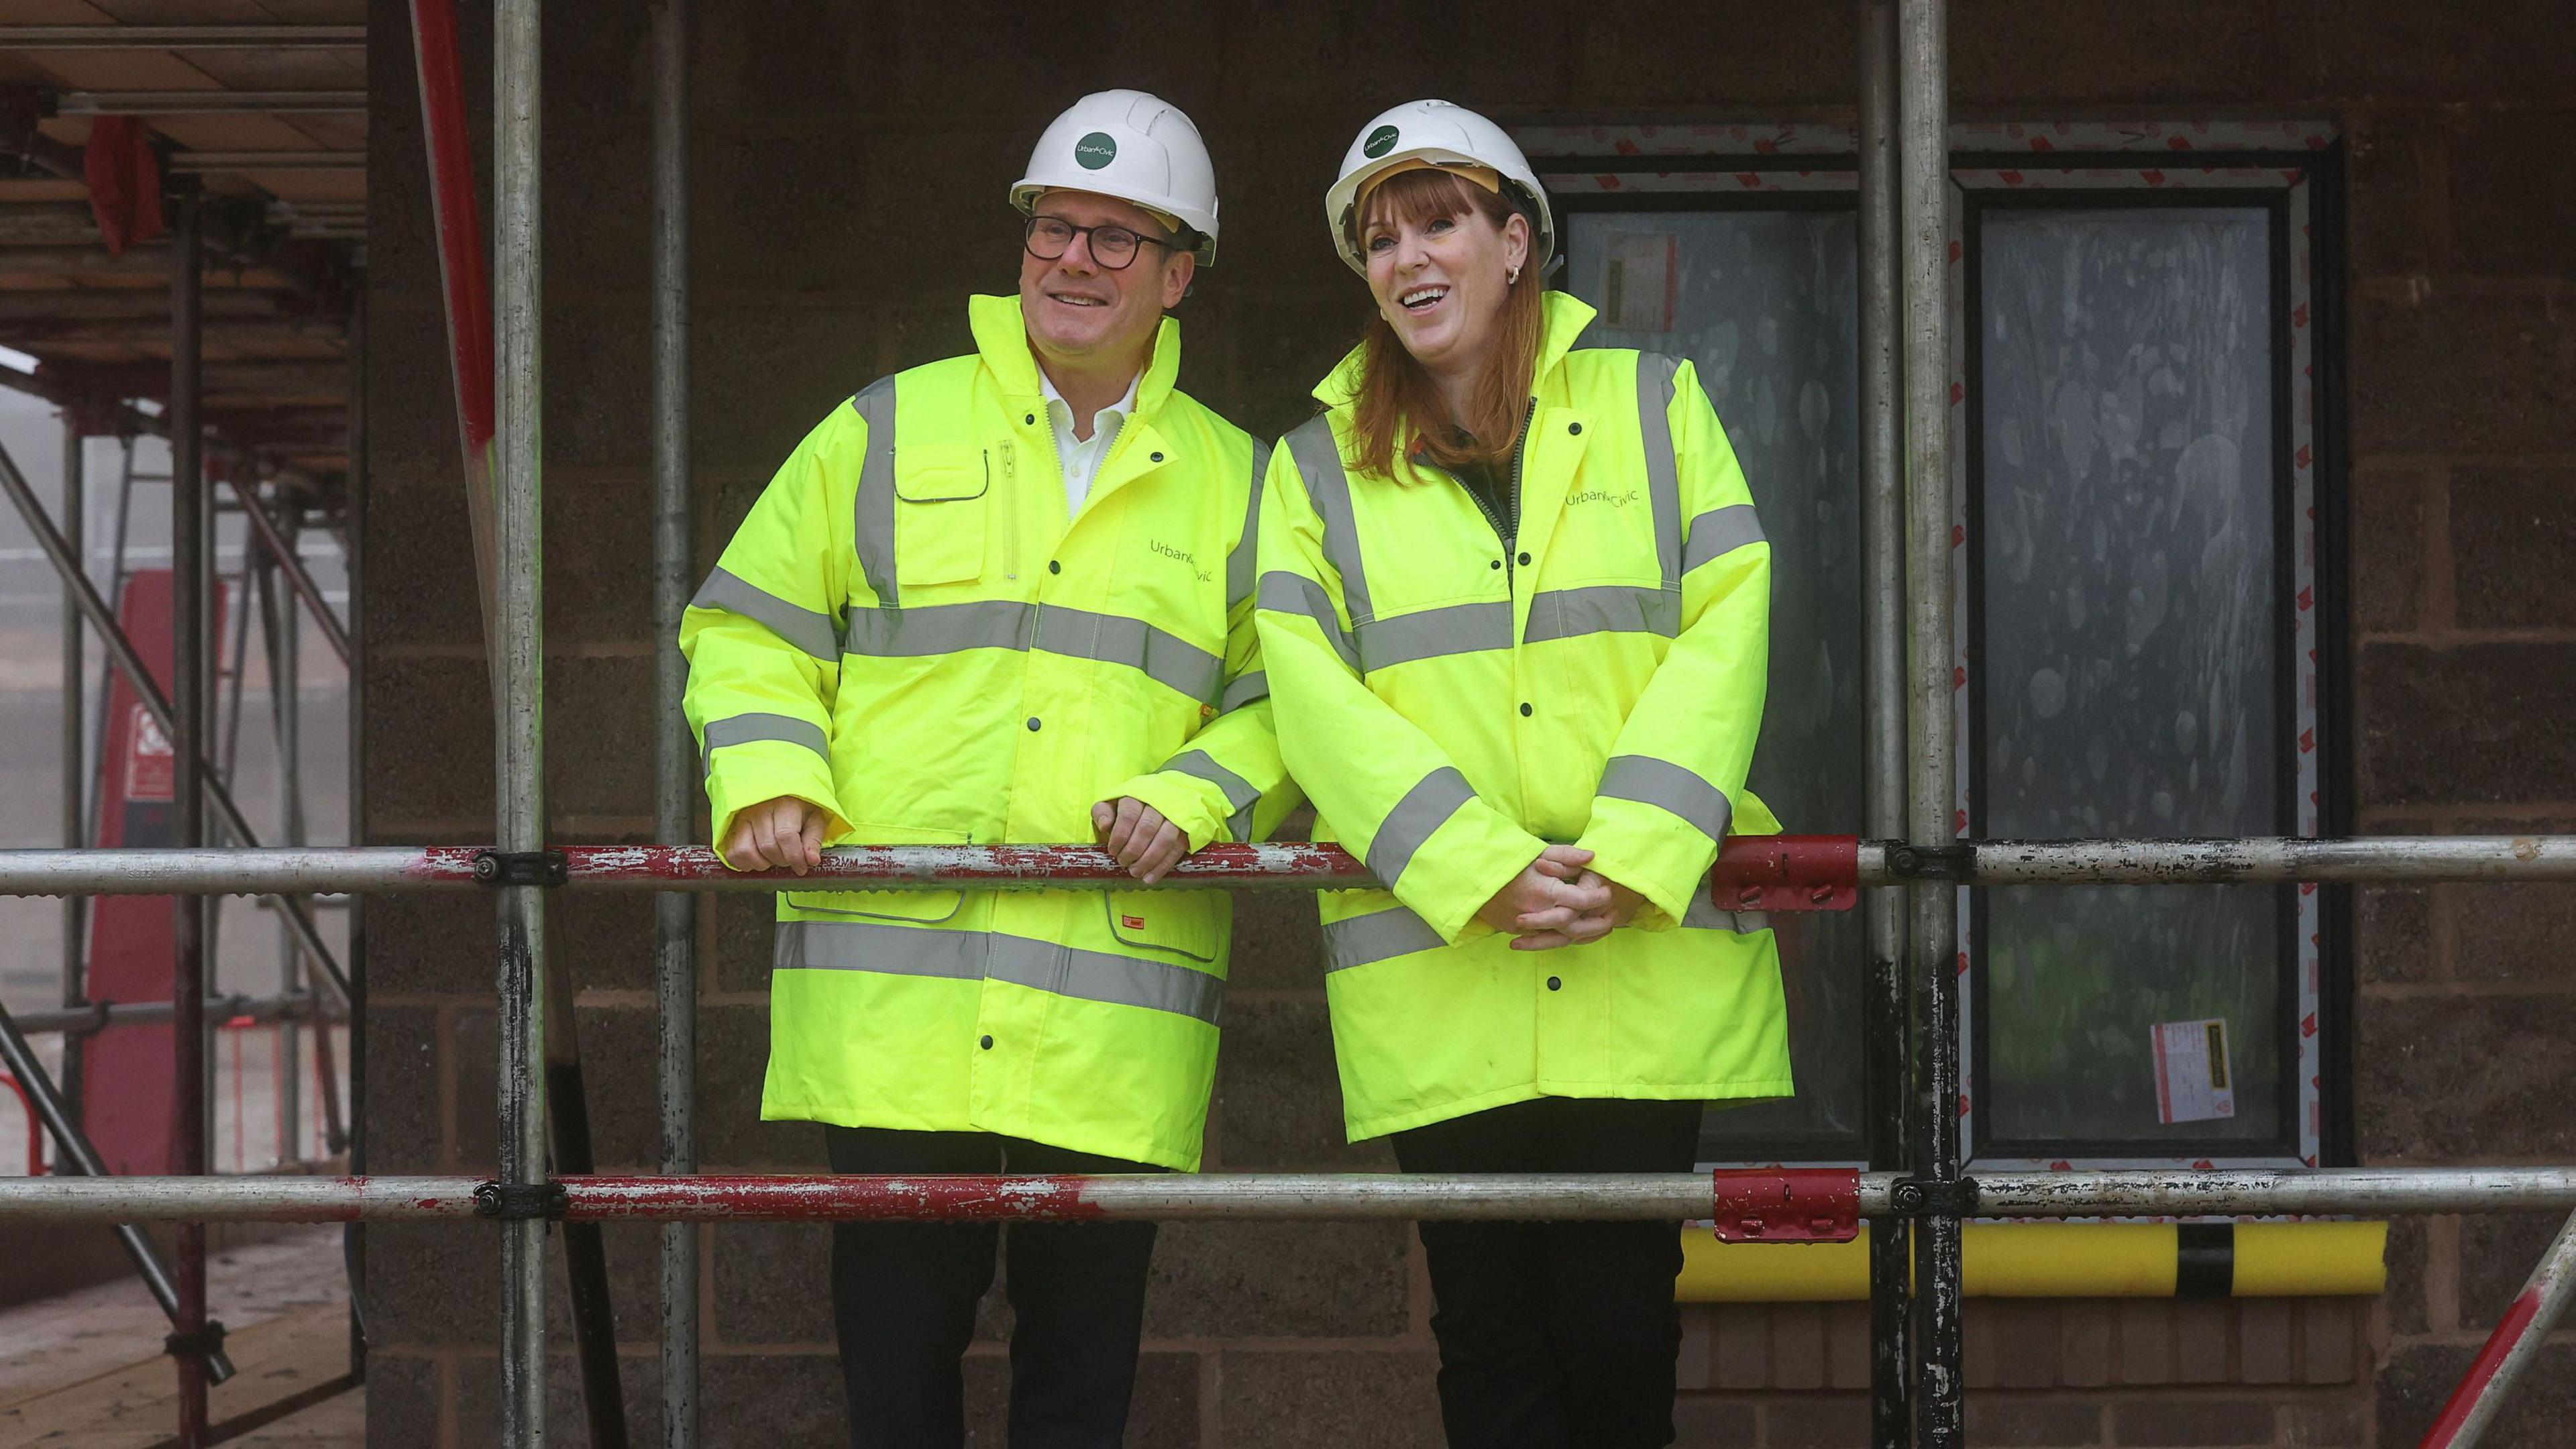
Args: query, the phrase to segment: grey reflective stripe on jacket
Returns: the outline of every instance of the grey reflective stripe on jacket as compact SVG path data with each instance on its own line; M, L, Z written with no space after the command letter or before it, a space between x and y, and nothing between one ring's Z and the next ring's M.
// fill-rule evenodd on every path
M1011 599L993 599L909 608L852 607L847 611L844 650L851 655L885 658L938 656L978 648L1039 651L1131 667L1203 704L1215 704L1220 698L1224 659L1166 631L1133 618Z
M1050 605L1031 605L1036 614L1035 647L1042 652L1128 666L1202 704L1215 704L1220 697L1224 671L1223 658L1138 619Z
M766 592L720 567L713 570L688 607L731 613L760 624L782 640L817 660L836 664L841 652L838 622L829 614L808 610Z
M1219 703L1220 713L1228 712L1268 698L1270 692L1265 670L1257 670L1238 677L1226 685Z
M1343 604L1355 630L1375 617L1356 526L1351 484L1328 414L1320 414L1290 432L1285 440L1323 528L1322 543L1327 560L1339 576Z
M1512 604L1507 600L1490 600L1429 608L1405 614L1379 617L1354 629L1361 671L1369 672L1407 662L1512 647Z
M1332 605L1319 583L1302 575L1286 571L1268 571L1259 578L1257 607L1271 612L1299 615L1313 621L1326 642L1350 668L1359 669L1361 659L1351 638L1343 630Z
M900 603L896 548L894 453L896 425L895 378L890 376L874 382L853 397L851 405L868 426L861 476L855 497L853 526L854 547L864 576L883 605L891 607Z
M1167 1012L1218 1025L1226 983L1214 974L1170 963L1001 934L858 922L783 921L777 925L772 968L856 971L888 975L971 980L997 980L1067 998Z
M1598 585L1534 594L1524 636L1527 643L1607 632L1652 634L1671 639L1679 632L1681 605L1678 591L1624 585Z
M1678 362L1668 355L1644 351L1637 360L1637 408L1663 589L1677 593L1682 572L1682 527L1678 473L1668 409L1674 395Z
M1343 652L1364 673L1402 663L1514 647L1509 606L1490 601L1445 606L1381 618L1374 611L1355 519L1352 484L1328 415L1319 415L1288 434L1286 441L1322 525L1324 556L1339 575L1355 648ZM1637 365L1637 405L1661 587L1593 586L1535 593L1520 642L1532 643L1609 632L1643 633L1668 638L1678 635L1681 617L1680 578L1688 568L1677 465L1669 417L1679 363L1667 354L1641 353ZM1761 536L1748 504L1703 515L1712 530L1708 547L1734 547L1725 539Z
M1400 906L1326 923L1322 929L1328 973L1444 946L1446 942L1414 910Z
M1364 860L1371 873L1389 889L1395 888L1412 857L1437 830L1476 796L1458 769L1444 765L1417 781L1386 815L1373 836Z
M1243 530L1228 559L1228 611L1251 598L1256 581L1258 521L1267 468L1272 449L1255 438L1253 442L1253 463L1246 516Z
M1684 548L1683 571L1687 573L1740 547L1766 540L1753 504L1734 504L1707 511L1691 519Z
M1717 906L1706 889L1702 889L1695 894L1680 924L1681 928L1725 931L1743 934L1769 929L1766 913L1756 911L1728 911Z
M810 750L830 763L829 739L824 729L811 721L783 714L752 712L707 721L703 731L702 765L711 774L713 752L724 747L759 741L785 742Z
M1327 974L1439 948L1448 944L1416 913L1407 907L1398 906L1326 923L1322 929ZM1704 891L1696 895L1680 925L1684 929L1747 933L1768 928L1766 918L1759 912L1731 912L1719 909Z
M1162 769L1190 775L1217 786L1226 798L1230 813L1227 823L1227 837L1238 843L1250 843L1252 812L1261 797L1259 791L1239 775L1219 764L1203 750L1191 750L1169 761Z
M1715 841L1724 841L1733 810L1729 797L1698 774L1677 764L1647 755L1621 755L1607 760L1596 794L1600 797L1620 799L1656 806L1684 820Z

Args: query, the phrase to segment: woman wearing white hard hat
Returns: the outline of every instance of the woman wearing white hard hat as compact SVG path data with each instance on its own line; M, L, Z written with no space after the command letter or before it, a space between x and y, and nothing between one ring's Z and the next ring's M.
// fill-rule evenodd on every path
M1760 916L1719 909L1705 882L1724 836L1780 828L1744 785L1764 702L1770 558L1740 469L1690 362L1574 344L1593 310L1544 284L1557 237L1545 193L1515 143L1482 115L1424 100L1389 110L1360 130L1326 199L1332 238L1375 302L1364 339L1315 391L1324 409L1274 450L1264 492L1257 612L1282 755L1317 807L1322 832L1356 852L1386 889L1323 895L1326 977L1348 1132L1356 1140L1388 1135L1406 1172L1688 1172L1704 1102L1779 1097L1791 1091L1778 951ZM1682 1258L1675 1223L1423 1223L1450 1444L1610 1449L1669 1444L1679 1329L1671 1289Z

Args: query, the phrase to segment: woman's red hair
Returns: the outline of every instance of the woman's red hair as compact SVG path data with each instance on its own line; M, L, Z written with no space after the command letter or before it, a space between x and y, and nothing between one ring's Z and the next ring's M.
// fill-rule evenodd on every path
M1435 464L1450 469L1499 463L1517 447L1544 327L1542 269L1526 265L1504 295L1499 337L1478 378L1467 417L1451 417L1429 371L1413 358L1386 317L1374 313L1366 333L1352 426L1353 464L1361 470L1392 476L1399 440L1409 424L1417 450ZM1422 224L1439 217L1474 213L1500 228L1515 212L1500 195L1441 169L1421 169L1397 174L1370 191L1356 224L1364 231L1373 224Z

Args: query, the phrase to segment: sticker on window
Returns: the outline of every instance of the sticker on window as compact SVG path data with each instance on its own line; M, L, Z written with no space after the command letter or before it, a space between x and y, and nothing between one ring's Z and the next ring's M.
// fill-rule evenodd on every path
M2166 1124L2231 1118L2236 1114L2225 1021L2221 1019L2158 1023L2150 1028L2159 1122Z
M1667 232L1613 232L1603 235L1605 258L1603 323L1612 329L1667 334L1673 330L1678 296L1678 234Z

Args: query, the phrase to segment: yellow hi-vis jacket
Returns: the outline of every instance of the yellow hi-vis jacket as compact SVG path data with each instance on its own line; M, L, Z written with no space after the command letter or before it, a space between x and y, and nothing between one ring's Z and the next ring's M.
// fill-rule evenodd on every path
M1593 309L1552 294L1525 437L1516 456L1521 522L1509 556L1471 494L1434 468L1400 461L1405 481L1348 468L1351 398L1362 364L1355 352L1315 391L1328 408L1274 449L1263 503L1258 614L1282 753L1324 822L1389 889L1327 893L1321 898L1329 1004L1349 1136L1356 1141L1538 1096L1702 1099L1779 1097L1792 1090L1777 945L1759 917L1716 910L1704 882L1725 834L1777 832L1771 813L1743 789L1764 702L1771 558L1737 461L1690 364L1623 350L1569 350ZM1592 945L1522 953L1474 914L1552 841L1595 851L1592 869L1639 892L1647 902L1631 925Z
M1297 803L1278 756L1252 615L1254 527L1264 448L1176 388L1178 324L1166 319L1126 419L1077 515L1069 519L1054 433L1016 298L975 297L970 311L978 351L877 381L811 431L766 488L686 614L680 642L691 663L686 710L702 745L715 840L744 807L791 795L830 813L830 843L1090 843L1094 802L1133 794L1186 831L1190 846L1262 837ZM1231 903L1223 891L791 891L780 895L763 1118L920 1130L978 1130L1188 1171L1199 1163L1226 969Z

